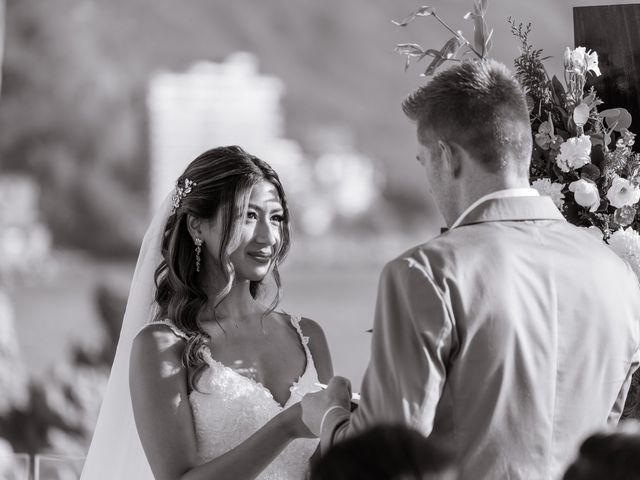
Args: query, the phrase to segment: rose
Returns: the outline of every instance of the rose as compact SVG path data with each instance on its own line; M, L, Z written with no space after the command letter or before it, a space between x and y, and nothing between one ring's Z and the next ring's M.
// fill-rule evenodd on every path
M616 175L613 179L612 184L608 191L606 196L612 206L619 208L630 205L636 204L640 199L640 188L637 187L631 184L629 180L622 178Z
M575 201L580 205L586 208L589 208L589 211L593 212L597 210L600 204L600 197L598 189L595 183L584 179L580 179L569 184L569 190L574 193Z
M632 206L624 206L616 209L613 215L613 221L619 225L623 226L627 226L631 224L634 220L636 216L637 212L636 208Z
M570 170L580 168L591 161L590 156L592 146L590 137L584 134L579 137L573 137L564 142L560 146L560 154L557 156L556 161L558 165L563 172L569 172Z
M562 192L564 185L559 183L551 182L551 180L547 178L536 179L532 184L532 187L538 191L540 195L547 196L551 197L555 205L560 209L562 209L564 202L564 195Z

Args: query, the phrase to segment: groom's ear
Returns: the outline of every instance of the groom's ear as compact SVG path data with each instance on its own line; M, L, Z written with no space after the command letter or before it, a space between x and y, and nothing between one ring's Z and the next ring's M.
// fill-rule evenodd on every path
M196 238L202 238L202 220L190 214L187 214L187 226L189 233L193 240Z
M439 145L441 155L441 159L445 169L449 172L452 177L459 178L462 170L463 161L462 156L467 153L457 144L453 142L447 142L440 140Z

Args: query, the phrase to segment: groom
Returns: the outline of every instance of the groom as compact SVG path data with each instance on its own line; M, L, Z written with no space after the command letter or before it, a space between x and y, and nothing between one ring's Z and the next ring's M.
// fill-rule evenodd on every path
M336 376L325 391L309 395L302 400L303 419L311 431L320 436L324 450L349 435L375 425L400 423L412 426L453 452L462 479L555 479L575 455L577 446L588 434L618 422L633 372L640 364L640 288L632 270L601 241L565 221L552 200L529 188L528 173L532 145L528 109L520 86L502 63L490 62L464 62L446 70L411 95L403 104L404 113L417 124L418 161L424 168L431 193L449 227L447 232L391 261L381 273L369 365L362 384L360 408L349 414L349 387L347 380Z

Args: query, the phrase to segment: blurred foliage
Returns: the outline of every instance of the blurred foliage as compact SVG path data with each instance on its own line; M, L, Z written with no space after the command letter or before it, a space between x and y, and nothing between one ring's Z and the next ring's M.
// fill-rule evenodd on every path
M130 253L136 250L144 217L146 181L145 143L141 134L144 120L144 91L133 88L131 77L120 70L96 36L86 23L72 21L79 13L81 2L62 2L69 15L67 25L60 21L61 2L45 2L9 0L7 4L7 32L3 90L0 105L0 164L3 170L30 171L42 186L41 208L56 242L102 254Z
M287 0L241 3L218 0L195 0L186 5L169 0L114 0L106 2L87 0L7 0L6 58L3 67L4 84L0 104L0 169L32 172L43 187L41 205L55 244L81 248L102 255L134 254L147 222L149 156L146 93L149 78L160 70L183 71L196 60L220 61L236 50L255 52L266 72L282 78L287 86L284 103L288 136L305 144L304 137L319 126L340 123L353 127L361 152L388 165L384 172L390 188L408 190L418 199L423 193L406 185L416 181L396 164L413 165L414 130L401 114L400 101L412 81L399 74L392 50L397 34L389 22L400 8L381 3L372 8L363 0L350 3L301 1L293 10ZM246 22L248 8L255 21ZM361 98L376 98L377 102L363 102Z
M72 455L84 455L89 445L107 382L111 364L113 360L127 298L118 290L106 284L96 287L95 300L105 333L104 339L100 349L90 350L78 344L72 348L72 361L55 365L41 378L30 378L28 400L0 413L0 437L10 441L14 451L32 454L47 452L60 453Z
M105 333L105 338L101 349L97 350L89 350L82 345L75 346L72 350L72 355L74 362L79 365L99 367L110 366L113 361L125 311L127 298L125 294L105 284L96 286L95 297L95 302Z

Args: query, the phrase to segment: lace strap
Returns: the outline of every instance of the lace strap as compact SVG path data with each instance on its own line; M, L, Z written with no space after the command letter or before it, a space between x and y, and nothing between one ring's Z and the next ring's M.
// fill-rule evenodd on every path
M297 315L290 315L290 320L292 324L296 330L299 335L302 344L307 355L310 356L310 352L308 348L309 337L304 335L300 326L301 317Z
M158 320L151 322L143 327L141 330L145 328L150 324L160 324L168 326L174 335L185 340L189 340L189 336L184 332L177 327L170 319L164 319L162 320Z

